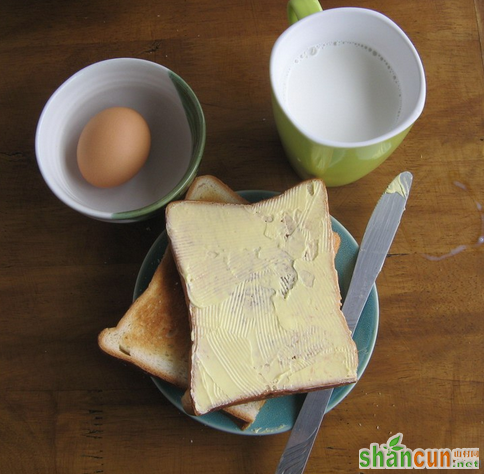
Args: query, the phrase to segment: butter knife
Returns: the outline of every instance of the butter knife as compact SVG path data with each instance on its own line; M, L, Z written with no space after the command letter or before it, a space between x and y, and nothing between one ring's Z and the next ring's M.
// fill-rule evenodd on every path
M353 274L342 309L351 332L354 332L371 290L380 272L397 230L403 213L410 190L413 178L412 174L406 171L400 174L391 182L378 202L367 225L358 254ZM308 393L292 430L286 446L275 474L299 474L303 472L306 465L332 393L334 389L327 389Z

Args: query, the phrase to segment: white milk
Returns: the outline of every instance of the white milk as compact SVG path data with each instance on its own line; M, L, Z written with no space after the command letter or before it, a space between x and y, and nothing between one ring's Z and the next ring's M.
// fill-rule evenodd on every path
M397 122L401 107L401 95L399 83L391 67L379 53L364 45L351 42L337 42L311 47L296 58L287 73L284 84L283 99L296 122L307 131L322 139L346 142L357 142L375 138L391 130Z

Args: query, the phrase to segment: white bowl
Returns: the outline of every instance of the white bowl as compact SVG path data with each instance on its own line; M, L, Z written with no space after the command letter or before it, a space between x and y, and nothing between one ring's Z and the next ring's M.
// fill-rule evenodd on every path
M112 222L133 222L149 218L162 210L167 203L182 196L196 175L204 149L206 133L205 119L199 101L189 86L177 75L165 67L149 61L131 58L117 58L92 64L76 73L57 89L45 106L38 122L35 145L38 164L45 181L57 197L70 207L92 218ZM150 154L142 170L128 182L115 188L96 188L85 181L78 168L76 150L79 137L86 123L101 110L116 106L129 107L138 111L146 120L150 128L152 138Z

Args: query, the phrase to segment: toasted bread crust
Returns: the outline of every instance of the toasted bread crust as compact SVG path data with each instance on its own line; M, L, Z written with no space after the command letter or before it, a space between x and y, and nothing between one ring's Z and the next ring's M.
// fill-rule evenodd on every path
M188 357L190 346L190 331L188 321L188 313L181 283L174 264L172 252L166 251L147 289L131 306L115 328L104 329L98 336L98 343L101 349L112 356L133 364L147 372L171 383L183 389L188 385Z
M231 409L240 405L263 401L284 396L295 395L303 393L309 393L315 391L330 389L340 387L348 384L348 382L342 381L343 382L327 385L321 385L317 387L310 388L303 391L299 390L291 390L267 391L256 397L250 397L239 399L233 402L214 406L208 411L201 413L197 411L191 394L189 389L186 390L182 398L182 405L184 410L189 414L193 416L201 416L221 410L229 412L229 414Z

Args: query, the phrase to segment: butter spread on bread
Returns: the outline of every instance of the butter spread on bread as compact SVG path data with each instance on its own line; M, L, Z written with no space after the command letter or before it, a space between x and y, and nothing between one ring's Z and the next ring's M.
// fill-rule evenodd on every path
M303 392L355 382L357 377L358 354L341 309L341 299L334 259L336 253L325 186L320 179L306 181L275 197L255 204L239 205L181 201L169 204L166 211L167 229L176 263L183 283L189 306L192 345L190 357L189 389L184 399L184 409L198 415L241 402L285 394Z

